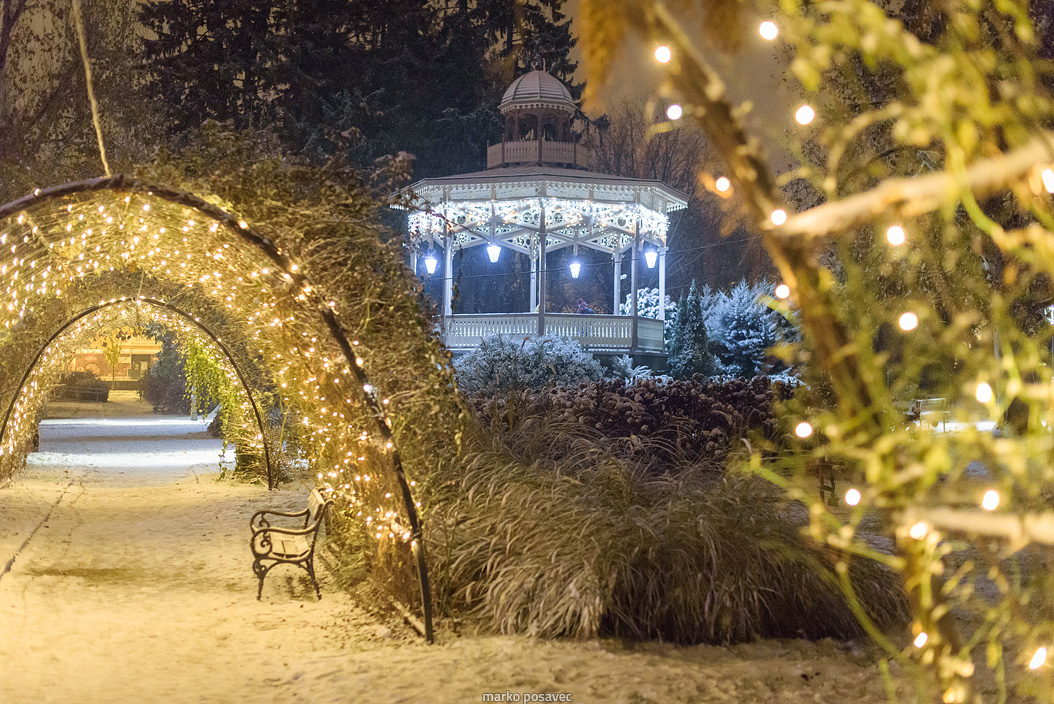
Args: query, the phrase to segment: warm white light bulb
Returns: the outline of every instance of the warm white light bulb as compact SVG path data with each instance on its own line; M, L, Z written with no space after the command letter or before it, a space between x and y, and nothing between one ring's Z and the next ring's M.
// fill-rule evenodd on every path
M787 220L787 212L781 209L775 209L770 215L770 219L773 224L777 226L783 225Z
M982 499L982 508L989 511L994 511L998 506L1000 502L1000 494L995 490L987 490Z
M813 428L810 423L803 421L798 424L795 429L795 434L800 438L806 438L810 436L813 432Z
M850 488L845 495L845 500L846 504L850 506L854 506L858 505L861 499L861 492L855 488Z
M815 111L810 105L804 105L799 107L795 114L795 118L798 123L803 126L811 123L815 117Z
M731 183L729 178L722 176L716 179L715 183L715 187L717 191L722 193L727 192L731 187Z
M773 22L769 21L763 21L759 27L759 32L763 39L771 41L776 38L779 32L777 25Z
M683 109L681 105L675 103L670 105L667 109L666 114L669 120L677 120L681 118L683 114Z
M580 262L576 261L572 261L569 266L572 277L576 279L579 277L581 266Z
M487 245L487 251L489 258L492 263L495 263L499 261L501 251L501 247L495 244Z
M1054 193L1054 170L1048 168L1043 171L1041 175L1044 187L1048 193Z
M1047 649L1044 647L1039 647L1035 653L1029 663L1029 668L1034 670L1040 668L1046 662L1047 656Z
M429 275L434 274L436 270L437 266L437 259L433 256L427 256L424 261L426 270Z
M975 392L975 396L978 401L982 403L989 403L994 397L993 391L990 385L986 382L980 382L977 386Z
M926 535L928 531L928 527L926 523L922 522L918 522L909 529L909 536L915 540L922 540Z
M775 289L775 296L779 299L785 299L789 298L791 292L790 287L786 284L779 284Z
M654 268L656 264L657 260L657 251L653 250L649 250L645 252L645 257L646 263L648 268Z
M914 639L914 644L916 648L923 648L928 641L928 635L926 632L922 632Z
M902 245L906 240L906 234L902 227L898 225L892 225L887 229L886 234L887 241L892 245L897 246Z
M656 48L654 54L655 59L660 63L668 63L672 57L672 52L669 46L662 45Z
M910 331L916 329L918 326L919 321L917 315L913 312L909 311L901 315L898 322L901 329L905 331Z

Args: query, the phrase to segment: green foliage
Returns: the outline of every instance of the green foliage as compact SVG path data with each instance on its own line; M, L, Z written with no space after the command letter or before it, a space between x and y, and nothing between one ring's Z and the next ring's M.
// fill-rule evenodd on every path
M908 673L922 673L917 701L1047 701L1054 690L1047 650L1054 642L1054 578L1048 568L1054 536L1051 499L1051 330L1039 314L1052 302L1054 219L1049 125L1054 118L1049 55L1051 4L1020 1L971 3L888 2L781 3L775 19L797 88L817 113L814 125L786 132L797 162L780 180L770 173L766 156L729 101L714 64L690 42L686 18L657 0L583 0L582 13L589 26L584 54L606 74L619 38L638 29L647 40L668 43L675 59L665 79L697 123L711 134L746 220L760 233L798 308L805 340L797 353L814 388L785 409L804 435L798 451L769 455L757 447L752 466L809 507L811 536L841 556L869 555L900 570L912 607L912 629L889 638L858 609L860 620ZM916 392L938 397L951 408L949 430L904 419ZM817 490L816 474L839 477L836 495L852 506L829 506ZM723 23L732 39L743 40L748 21ZM750 5L718 3L733 18L747 15ZM810 402L821 389L831 402L820 408ZM843 579L847 596L867 602ZM734 53L736 40L720 45Z
M284 144L317 162L340 150L353 155L358 164L370 164L382 156L413 152L420 177L482 168L487 142L500 136L501 122L495 109L501 91L519 72L544 64L559 75L570 79L576 65L567 57L574 44L568 18L561 12L565 0L494 0L440 5L422 0L361 0L330 3L322 13L317 5L291 0L265 4L237 0L233 2L151 2L144 5L141 17L151 35L143 41L148 87L160 94L174 134L196 128L208 120L231 121L238 130L274 124Z
M744 440L761 441L776 445L785 445L786 429L780 429L775 414L775 402L789 399L791 389L762 377L749 380L740 379L712 382L696 379L685 381L661 381L653 378L630 383L618 380L550 388L497 398L481 395L469 398L486 427L508 428L520 422L521 417L546 418L565 427L578 425L608 440L607 452L618 458L632 462L637 469L657 475L699 470L708 471L723 467L730 453L742 449ZM554 437L553 442L572 453L576 441L573 433L564 444Z
M668 362L671 375L679 379L685 379L697 374L708 376L717 373L718 367L710 347L710 342L705 321L703 316L701 296L693 280L687 296L682 296L678 304L676 319L672 327L672 338L669 349Z
M182 358L177 340L171 332L154 328L154 335L162 344L153 366L140 378L139 387L142 398L152 405L156 411L182 415L189 414L190 409Z
M58 383L62 386L61 394L57 397L63 400L93 402L108 402L110 387L95 374L90 371L71 371L62 376Z
M780 342L788 342L796 338L796 330L786 319L762 301L772 300L768 293L773 287L766 282L751 285L742 281L726 292L716 292L708 295L702 305L708 328L712 336L712 346L725 373L746 378L771 371L772 361L768 351Z
M102 168L86 92L84 70L71 20L70 3L66 0L4 0L0 13L0 203L23 196L37 187L100 175ZM126 169L139 160L147 159L156 147L159 124L155 96L144 93L137 74L139 41L135 4L119 0L94 0L80 3L92 68L94 92L101 106L101 126L106 140L109 164L116 170Z

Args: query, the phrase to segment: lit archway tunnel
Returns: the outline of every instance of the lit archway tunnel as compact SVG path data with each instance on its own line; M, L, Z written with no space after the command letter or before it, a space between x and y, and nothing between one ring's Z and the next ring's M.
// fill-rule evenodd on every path
M254 392L270 388L297 423L298 442L320 487L337 501L336 517L349 544L366 549L373 572L382 576L394 598L422 608L427 635L431 639L431 600L415 481L406 471L423 473L435 444L422 441L423 434L439 432L426 420L449 396L447 359L427 332L424 317L399 308L413 309L414 284L395 253L379 244L373 248L315 235L328 224L280 222L264 235L239 214L192 194L117 176L49 187L0 208L0 409L12 409L0 442L0 480L17 472L30 448L37 411L62 357L62 342L101 325L108 314L137 315L146 307L185 334L199 337L243 390L246 409L255 406ZM410 323L396 336L379 321L402 314ZM244 417L257 425L260 442L268 433L257 408Z
M142 296L103 300L74 315L48 338L25 367L23 375L9 395L10 399L0 418L0 451L17 457L14 438L25 437L37 421L38 413L55 384L60 382L76 352L95 340L128 330L141 331L152 328L159 332L178 336L184 348L190 347L206 356L218 375L214 382L220 397L228 401L223 409L227 437L261 461L258 469L266 477L268 488L274 488L277 477L272 461L269 434L257 397L258 391L250 386L244 355L240 365L232 350L199 318L168 302ZM244 432L251 423L252 432Z

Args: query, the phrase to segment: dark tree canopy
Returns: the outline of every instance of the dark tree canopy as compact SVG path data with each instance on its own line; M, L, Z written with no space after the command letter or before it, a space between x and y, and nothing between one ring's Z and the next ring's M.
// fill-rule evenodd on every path
M342 143L363 165L390 153L409 152L416 156L418 177L482 169L486 144L500 137L501 122L495 107L504 88L518 73L541 66L569 83L576 66L568 57L574 42L561 0L500 0L431 2L427 0L282 0L264 5L244 0L220 3L192 0L185 2L150 2L142 9L142 21L154 38L144 40L144 67L148 82L161 97L171 130L176 133L197 127L206 120L230 121L239 129L273 124L290 147L324 158L334 143Z

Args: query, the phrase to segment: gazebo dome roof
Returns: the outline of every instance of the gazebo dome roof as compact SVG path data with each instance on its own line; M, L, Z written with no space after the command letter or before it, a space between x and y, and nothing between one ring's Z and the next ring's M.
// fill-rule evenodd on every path
M573 114L577 107L569 91L562 82L545 71L535 70L518 77L506 90L498 109L504 114L515 109L546 108L563 110Z

